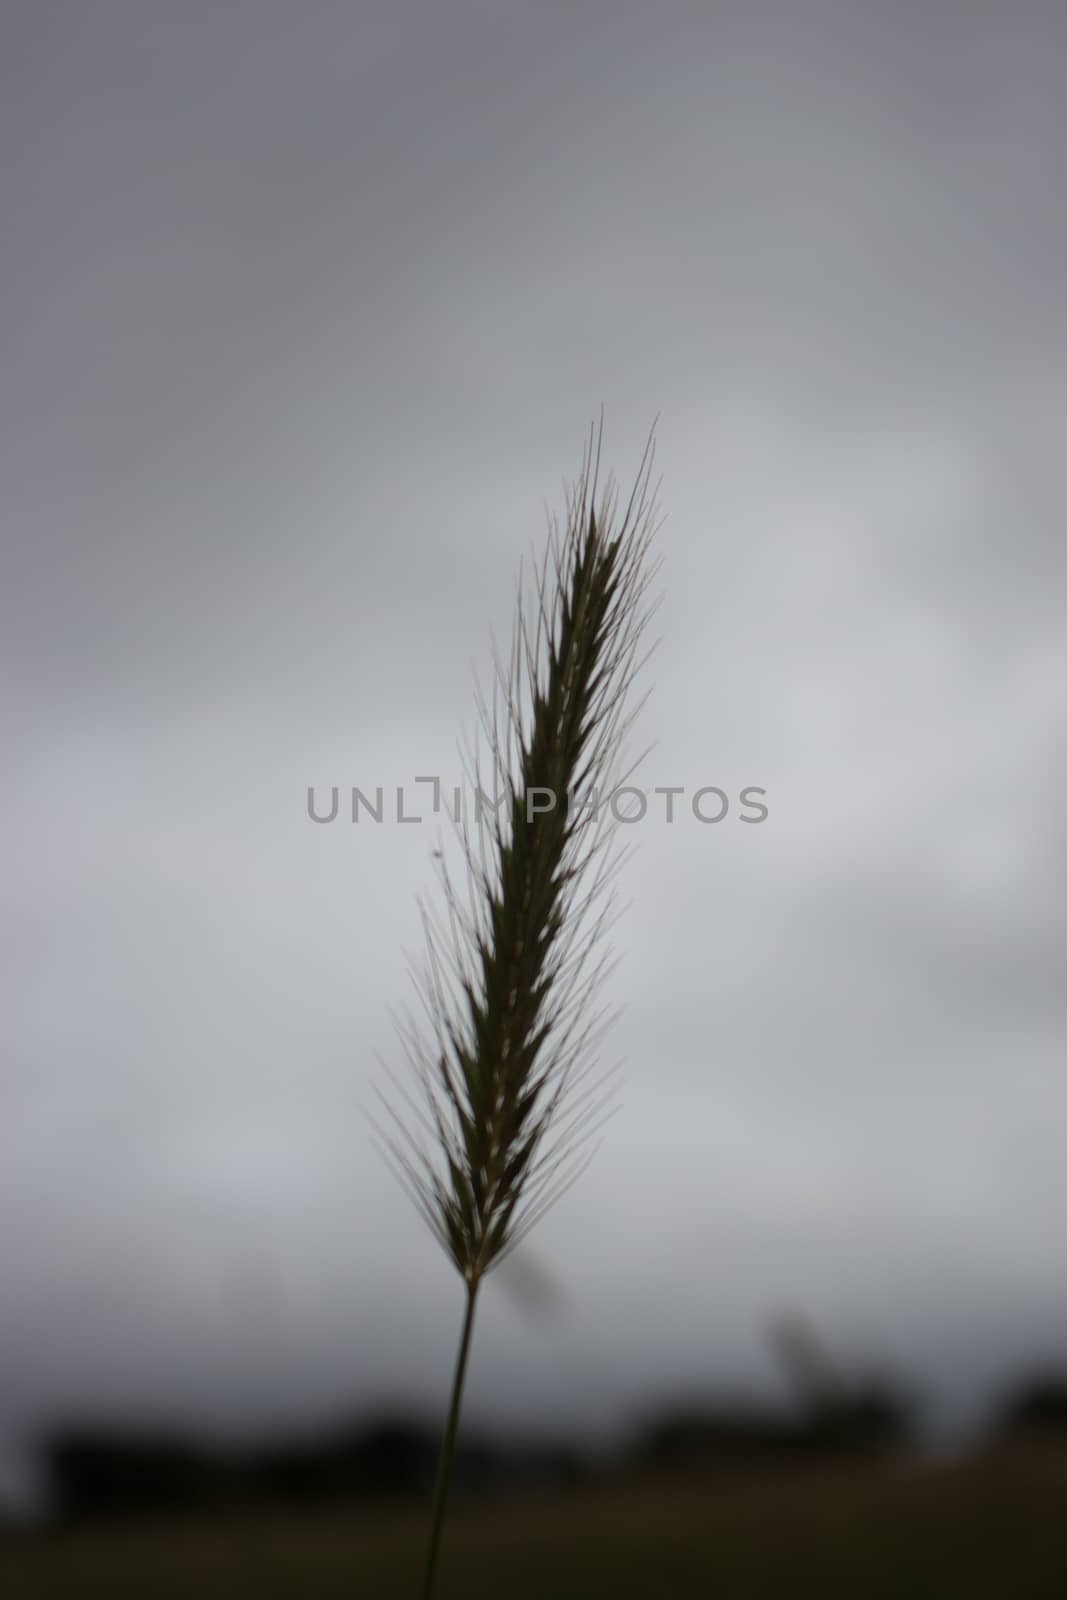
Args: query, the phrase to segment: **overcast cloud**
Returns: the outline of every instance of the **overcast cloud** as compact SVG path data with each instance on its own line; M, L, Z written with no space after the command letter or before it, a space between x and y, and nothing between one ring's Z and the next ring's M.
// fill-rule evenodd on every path
M530 1241L530 1266L555 1286L550 1312L493 1285L471 1368L470 1415L502 1423L546 1416L611 1427L658 1393L722 1384L777 1385L765 1324L783 1306L808 1311L844 1364L897 1370L959 1416L1026 1364L1067 1361L1064 811L1067 660L1065 603L1067 18L1057 5L659 5L55 4L6 4L0 41L2 618L3 795L0 1431L7 1440L71 1412L266 1426L399 1402L440 1404L460 1307L455 1277L371 1147L363 1109L408 990L403 951L419 947L415 894L431 886L434 828L309 823L305 791L453 776L492 629L506 635L518 562L577 470L590 421L604 404L606 460L628 480L657 413L664 567L643 782L768 790L767 823L646 820L625 878L614 1048L627 1062L619 1109L593 1167Z

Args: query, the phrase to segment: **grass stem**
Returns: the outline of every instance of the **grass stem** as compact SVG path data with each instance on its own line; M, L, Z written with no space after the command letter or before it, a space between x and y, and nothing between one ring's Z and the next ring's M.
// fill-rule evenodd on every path
M462 1331L457 1357L450 1404L439 1461L434 1492L430 1535L421 1600L431 1600L433 1590L459 1420L465 1376L471 1341L478 1286L476 1282L466 1285L466 1305Z

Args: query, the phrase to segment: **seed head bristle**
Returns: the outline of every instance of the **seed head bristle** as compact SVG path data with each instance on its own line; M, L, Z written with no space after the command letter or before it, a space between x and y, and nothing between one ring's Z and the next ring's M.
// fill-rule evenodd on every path
M619 758L637 708L627 704L652 609L647 596L655 565L648 556L655 525L651 435L631 494L622 512L611 480L597 499L601 432L590 435L577 484L569 491L563 531L553 522L543 558L533 564L533 583L521 582L509 656L495 652L492 698L478 697L482 740L464 762L475 803L456 820L465 882L457 886L443 857L438 866L444 898L435 910L422 906L427 958L416 980L423 1016L400 1025L405 1052L422 1088L423 1110L406 1098L408 1115L387 1102L393 1130L384 1143L425 1218L471 1288L513 1247L576 1175L607 1105L606 1077L598 1074L598 1041L609 1018L594 1002L610 962L603 949L622 852L615 849L617 820L608 798L624 777Z

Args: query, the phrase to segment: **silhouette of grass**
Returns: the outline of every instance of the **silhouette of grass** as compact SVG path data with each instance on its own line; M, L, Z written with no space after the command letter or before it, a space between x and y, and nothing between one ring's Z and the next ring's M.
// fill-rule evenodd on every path
M466 1306L434 1502L424 1595L431 1593L479 1285L576 1176L607 1103L605 1078L593 1076L605 1017L593 1004L608 962L603 946L619 859L611 795L623 779L619 759L636 710L627 703L649 617L654 498L649 489L654 444L650 436L634 488L623 509L610 479L598 500L600 437L592 433L562 530L554 526L531 585L521 582L509 656L496 655L492 698L478 697L483 743L467 764L476 813L458 819L465 882L458 886L442 863L443 915L423 908L428 960L418 981L423 1015L400 1031L422 1095L387 1104L391 1120L384 1144L422 1214L465 1282Z

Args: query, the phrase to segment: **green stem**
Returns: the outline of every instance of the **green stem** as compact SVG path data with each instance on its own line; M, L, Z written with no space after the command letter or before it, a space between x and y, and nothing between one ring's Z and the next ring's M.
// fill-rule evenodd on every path
M427 1555L422 1593L423 1600L429 1600L432 1595L461 1405L462 1394L471 1340L478 1285L474 1283L467 1286L467 1300L462 1332L457 1358L450 1405L437 1473L433 1502L430 1539Z

